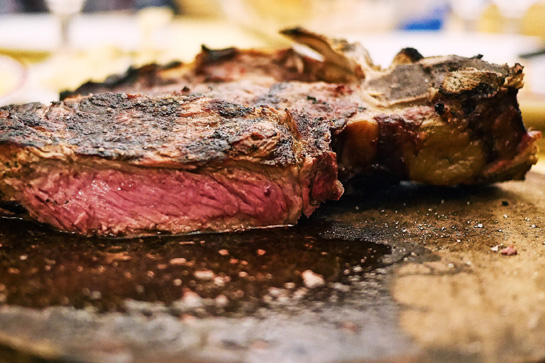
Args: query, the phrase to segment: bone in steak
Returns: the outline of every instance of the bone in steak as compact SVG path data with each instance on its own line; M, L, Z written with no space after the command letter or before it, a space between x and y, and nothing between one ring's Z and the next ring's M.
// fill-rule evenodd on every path
M334 129L332 149L337 153L341 179L345 180L352 176L380 172L399 178L437 185L477 184L524 178L525 174L537 160L536 140L541 134L535 131L528 132L523 124L516 94L523 84L523 68L518 64L512 67L487 63L479 56L472 58L449 56L424 58L412 48L402 50L387 70L373 65L367 52L360 44L326 38L299 28L282 31L285 35L320 52L325 60L319 61L299 54L290 49L272 51L240 50L233 48L215 51L205 48L192 65L174 64L164 67L153 65L130 70L124 75L111 77L104 83L88 83L73 92L66 92L63 96L111 91L141 93L151 95L180 94L205 95L253 106L268 105L276 109L299 110L318 123L329 118Z
M323 200L340 198L342 187L337 179L337 162L343 179L378 172L436 185L472 184L522 178L536 160L536 132L525 131L515 95L522 84L522 67L495 66L478 58L446 57L423 58L412 48L401 51L387 70L373 65L364 49L357 44L331 40L297 28L284 33L324 55L323 61L298 54L291 49L274 51L204 50L192 65L149 66L109 78L104 84L89 83L64 96L66 100L49 106L33 104L0 108L0 190L3 200L22 206L34 218L62 230L86 234L134 236L163 231L173 233L204 231L228 231L296 222L303 212L308 216Z

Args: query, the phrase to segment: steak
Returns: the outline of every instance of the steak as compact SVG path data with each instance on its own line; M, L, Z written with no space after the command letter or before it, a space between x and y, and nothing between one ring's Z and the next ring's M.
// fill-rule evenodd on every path
M73 98L47 106L38 103L0 108L0 189L3 201L21 205L32 218L60 230L89 235L112 236L132 236L153 234L158 232L187 233L198 231L230 231L267 226L295 224L302 214L310 215L321 201L340 198L343 189L337 178L336 156L330 149L330 125L326 122L310 124L303 115L287 111L278 111L266 106L250 107L206 97L182 96L154 97L107 93L92 96Z
M454 56L423 58L415 49L403 49L386 70L374 65L362 45L327 38L298 28L284 31L285 35L317 51L321 57L304 56L291 49L261 51L230 49L203 51L192 64L150 65L108 78L104 83L86 83L76 90L61 94L62 101L50 105L30 104L0 108L0 190L4 212L25 210L32 218L64 231L103 236L136 236L162 232L174 234L209 231L230 231L296 223L302 214L309 216L324 200L337 200L343 192L340 180L380 173L392 177L437 185L477 184L522 178L536 161L538 132L525 130L516 96L523 83L523 67L489 64L479 57L469 58Z
M360 44L326 38L299 28L282 31L285 35L321 54L321 60L299 54L291 49L265 51L229 49L213 50L205 48L192 64L151 65L138 69L131 69L125 74L111 77L104 83L86 83L75 91L62 93L62 97L112 91L139 93L155 96L171 94L204 95L256 107L266 105L279 110L299 111L307 115L309 122L321 123L329 118L333 132L333 149L338 155L340 178L346 180L356 175L385 174L403 180L410 180L436 185L479 184L522 178L537 160L536 140L541 136L539 132L525 130L516 95L523 84L523 68L518 64L512 67L485 62L480 55L472 58L449 56L423 58L414 48L403 49L386 70L373 64L368 53Z

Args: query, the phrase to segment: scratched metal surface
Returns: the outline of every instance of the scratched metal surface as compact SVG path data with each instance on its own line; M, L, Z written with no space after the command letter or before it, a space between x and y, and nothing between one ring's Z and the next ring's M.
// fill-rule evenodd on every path
M486 355L453 345L429 344L399 321L406 308L392 289L400 267L410 264L419 265L441 260L440 251L488 251L505 232L530 240L539 240L544 206L529 206L536 191L545 186L545 176L532 172L525 184L513 183L489 187L437 188L406 184L385 187L383 183L356 184L356 189L337 202L324 205L313 216L296 227L243 233L170 237L163 236L129 240L90 239L58 233L32 223L16 220L0 220L0 361L176 362L181 361L431 361L486 360ZM537 217L531 234L525 233L514 223L500 231L494 226L502 223L492 211L499 208L512 217Z

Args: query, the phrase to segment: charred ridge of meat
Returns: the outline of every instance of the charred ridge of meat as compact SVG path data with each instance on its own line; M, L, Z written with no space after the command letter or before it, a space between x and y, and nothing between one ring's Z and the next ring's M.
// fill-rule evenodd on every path
M74 154L116 160L128 161L134 164L197 165L215 160L224 160L230 158L251 159L267 165L284 165L296 163L297 156L294 152L295 139L285 125L285 114L266 107L256 108L243 106L225 101L203 97L169 96L154 98L121 94L104 93L87 97L73 98L47 106L39 104L30 104L0 108L0 144L16 144L22 147L32 147L42 149L60 146L69 148ZM312 148L314 144L309 144L307 149Z
M77 90L66 90L61 92L59 96L61 101L67 98L74 96L86 95L93 93L102 93L111 92L120 87L128 87L136 84L140 84L142 88L148 88L160 85L168 85L176 82L176 80L164 80L158 75L163 72L185 66L179 61L173 61L164 65L150 64L137 68L130 66L124 73L117 75L112 75L108 77L102 82L89 81L80 86Z
M420 52L414 48L409 47L407 48L403 48L395 57L392 63L393 64L397 65L404 64L410 64L419 61L424 58Z
M536 160L534 143L539 134L527 132L522 122L516 97L517 89L522 86L523 68L518 64L513 67L491 64L478 57L468 58L453 56L423 58L417 50L408 48L401 51L388 69L378 70L361 46L325 38L301 29L295 29L285 34L321 52L326 60L320 62L295 54L291 50L263 51L229 49L214 51L205 48L194 64L177 68L174 73L156 72L159 78L177 79L176 83L165 86L137 87L137 91L152 95L171 94L182 88L185 95L209 96L253 107L264 105L296 115L301 111L307 124L328 125L330 131L321 132L328 137L320 146L330 143L339 156L341 176L344 180L358 173L386 172L401 178L442 185L479 183L521 178ZM347 82L344 75L350 67L356 74ZM132 91L135 85L120 85L117 90ZM450 133L454 138L449 139L445 133ZM318 143L320 135L312 139Z
M310 82L319 81L323 66L321 62L308 57L302 57L292 49L268 50L241 50L234 48L229 48L213 50L204 46L202 51L191 64L184 64L180 62L172 62L166 65L151 64L136 68L131 67L123 74L110 76L103 82L97 82L89 81L76 89L63 91L60 95L61 101L69 97L111 92L116 93L140 93L159 95L179 93L186 94L195 87L205 84L214 84L236 80L246 77L269 79L279 81L299 81Z
M237 48L231 47L217 50L211 49L204 45L203 44L201 48L202 52L197 60L198 63L202 64L206 64L215 63L219 61L229 60L235 58L239 51Z

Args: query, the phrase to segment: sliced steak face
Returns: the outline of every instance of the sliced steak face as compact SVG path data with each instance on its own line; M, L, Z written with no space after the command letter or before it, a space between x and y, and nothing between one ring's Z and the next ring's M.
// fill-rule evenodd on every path
M303 115L277 111L269 107L250 107L205 97L168 96L159 98L113 94L102 94L94 96L74 98L48 106L33 104L0 108L0 191L4 201L17 203L26 209L32 218L61 230L89 235L128 236L143 235L160 232L173 233L187 233L199 231L229 231L268 226L295 224L303 212L309 216L321 201L340 198L343 189L337 178L336 156L323 141L329 139L329 123L307 124Z

